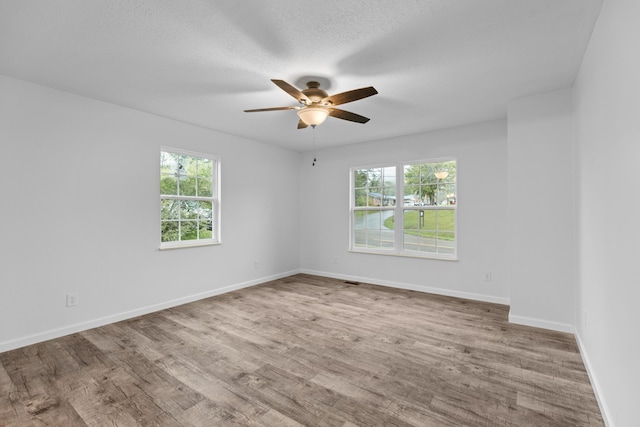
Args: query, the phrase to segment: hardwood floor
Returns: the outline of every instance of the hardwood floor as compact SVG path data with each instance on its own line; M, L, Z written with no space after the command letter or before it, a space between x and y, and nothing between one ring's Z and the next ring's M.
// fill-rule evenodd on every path
M355 285L316 276L298 275L0 354L0 425L5 426L329 426L603 426L603 421L573 335L508 324L506 306L362 284Z

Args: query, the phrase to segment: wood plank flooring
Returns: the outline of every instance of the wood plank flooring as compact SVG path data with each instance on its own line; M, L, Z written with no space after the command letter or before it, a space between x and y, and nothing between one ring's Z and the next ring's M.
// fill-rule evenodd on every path
M573 335L508 324L506 306L362 284L355 285L316 276L298 275L0 354L0 426L368 426L603 426L603 421Z

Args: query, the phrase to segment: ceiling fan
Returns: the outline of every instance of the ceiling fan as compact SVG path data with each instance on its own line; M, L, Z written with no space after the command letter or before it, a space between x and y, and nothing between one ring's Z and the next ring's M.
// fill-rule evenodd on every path
M348 91L329 96L326 91L320 89L320 84L315 81L306 82L307 88L303 90L300 90L294 86L282 80L271 79L271 81L298 101L302 106L273 107L269 108L243 110L246 112L256 112L286 110L296 110L299 117L297 129L302 129L309 126L314 127L323 122L329 116L358 123L365 123L369 121L369 118L347 111L333 107L335 106L351 102L374 95L378 93L376 89L372 87L367 87Z

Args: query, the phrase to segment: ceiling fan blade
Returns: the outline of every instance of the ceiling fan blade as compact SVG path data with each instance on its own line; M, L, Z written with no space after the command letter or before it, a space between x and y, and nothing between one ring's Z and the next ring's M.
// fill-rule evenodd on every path
M294 98L299 102L303 104L310 104L311 100L307 96L294 86L282 80L271 79L271 81Z
M297 129L302 129L308 127L308 126L304 121L300 120L299 121L297 127Z
M366 117L347 111L339 109L333 108L329 108L329 115L333 117L354 122L361 123L367 123L370 119Z
M367 87L344 92L329 96L325 98L320 102L329 102L333 105L339 105L351 102L374 95L378 93L374 87Z
M244 110L244 112L255 112L270 111L289 110L295 110L299 108L294 106L290 106L288 107L274 107L268 108L254 109Z

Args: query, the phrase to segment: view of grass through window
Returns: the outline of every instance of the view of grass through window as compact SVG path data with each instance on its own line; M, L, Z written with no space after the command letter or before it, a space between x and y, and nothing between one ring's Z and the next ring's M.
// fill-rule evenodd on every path
M413 211L404 211L404 233L415 236L435 238L439 236L440 239L447 240L454 240L454 213L452 210L436 212L436 211ZM389 217L384 222L384 226L390 229L395 229L395 223L394 217Z
M457 196L456 179L457 171L455 159L442 161L427 161L404 164L352 169L352 222L351 246L352 250L358 250L419 256L454 257L456 252L456 218Z

